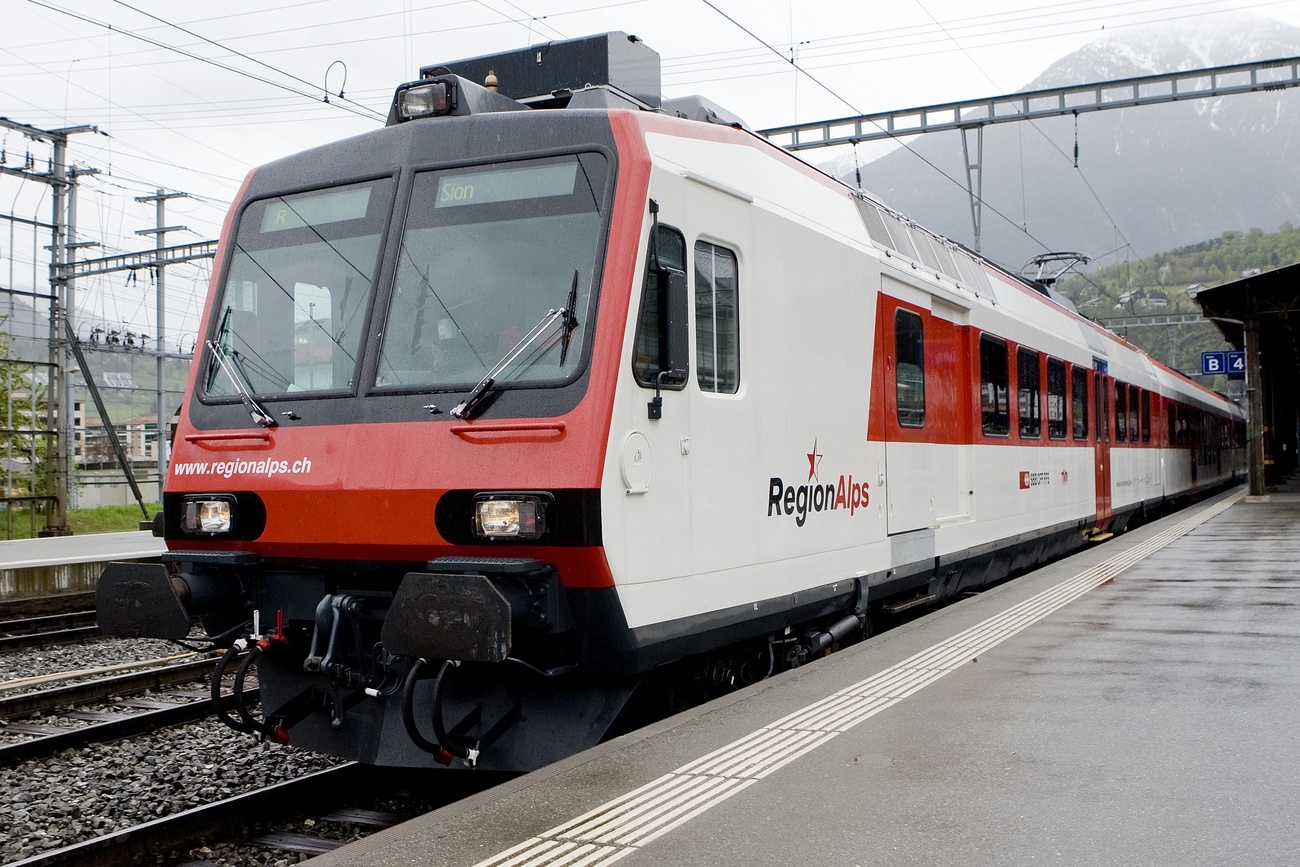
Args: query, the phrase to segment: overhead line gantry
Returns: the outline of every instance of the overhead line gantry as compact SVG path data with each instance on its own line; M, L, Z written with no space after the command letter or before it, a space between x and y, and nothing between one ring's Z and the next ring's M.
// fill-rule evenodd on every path
M960 130L976 251L981 250L983 129L992 124L1028 121L1068 115L1289 88L1300 85L1300 57L1291 57L1015 93L759 130L759 134L790 151L899 138L928 133Z

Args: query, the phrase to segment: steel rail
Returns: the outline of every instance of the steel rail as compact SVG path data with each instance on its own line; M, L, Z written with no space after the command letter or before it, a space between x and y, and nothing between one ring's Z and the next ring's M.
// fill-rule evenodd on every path
M42 713L54 708L103 701L111 697L137 694L154 689L192 682L211 675L218 661L215 657L183 662L175 665L113 676L31 693L0 697L0 719L14 719Z
M211 700L205 698L123 716L119 719L70 728L55 734L32 737L26 740L0 745L0 767L10 767L23 761L53 755L65 749L78 749L93 743L104 743L194 722L212 715L214 710ZM221 705L226 708L234 706L234 696L226 692ZM252 688L245 691L245 700L257 700L258 689Z
M29 617L0 622L0 651L65 644L103 636L95 622L95 611L89 610Z
M104 637L97 624L62 629L10 635L0 635L0 651L37 648L76 643Z
M148 863L175 850L185 851L204 838L243 838L250 825L266 825L289 816L306 812L320 812L354 798L365 779L365 766L347 763L298 778L197 807L14 862L9 867L118 867Z
M18 597L0 600L0 617L8 619L29 618L66 612L70 610L84 610L93 609L95 602L95 593L91 591L28 597Z

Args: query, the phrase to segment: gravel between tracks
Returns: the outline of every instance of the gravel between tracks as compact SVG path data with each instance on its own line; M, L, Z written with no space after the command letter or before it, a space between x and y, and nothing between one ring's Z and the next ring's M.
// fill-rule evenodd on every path
M125 663L169 657L188 652L183 648L166 641L147 639L131 639L101 638L83 644L78 643L42 648L17 649L0 654L0 684L18 679L78 670L92 669Z
M0 823L0 864L7 864L46 851L318 770L336 762L330 758L267 743L260 744L212 719L140 738L66 751L49 758L32 760L0 772L0 814L8 818ZM177 655L186 651L170 642L151 640L101 639L86 643L0 653L0 683L67 671L86 670ZM31 721L72 726L84 724L49 716ZM4 695L33 691L35 686L4 689ZM0 742L22 738L5 734L0 722ZM281 856L271 862L294 863L297 858Z
M66 751L48 759L33 760L0 772L0 814L10 817L0 824L0 863L11 863L38 853L322 769L334 763L330 758L267 743L257 744L248 736L234 732L213 719L140 738Z
M0 654L0 685L29 678L75 671L87 671L127 663L148 661L187 653L185 649L166 641L125 639L102 639L84 644L73 644L44 648L32 648L13 650ZM96 674L87 675L53 684L44 683L16 684L0 689L0 696L26 695L47 688L103 676ZM57 715L31 717L22 721L50 726L73 728L84 726L85 722L63 718ZM7 721L0 720L0 744L26 740L28 736L6 733ZM104 703L99 709L110 710L110 706Z

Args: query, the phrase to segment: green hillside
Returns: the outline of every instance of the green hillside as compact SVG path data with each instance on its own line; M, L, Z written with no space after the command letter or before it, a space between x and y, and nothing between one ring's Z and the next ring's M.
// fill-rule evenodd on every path
M1101 322L1160 361L1193 376L1199 373L1201 352L1229 348L1213 324L1125 325L1107 321L1137 316L1149 320L1164 316L1201 313L1198 305L1189 297L1187 289L1198 286L1215 286L1235 281L1253 272L1271 270L1300 261L1300 230L1285 222L1275 234L1253 229L1246 233L1226 232L1218 238L1140 259L1108 266L1091 273L1075 274L1062 278L1055 287L1073 302L1082 314ZM1238 384L1230 385L1221 377L1201 379L1208 387L1232 393Z

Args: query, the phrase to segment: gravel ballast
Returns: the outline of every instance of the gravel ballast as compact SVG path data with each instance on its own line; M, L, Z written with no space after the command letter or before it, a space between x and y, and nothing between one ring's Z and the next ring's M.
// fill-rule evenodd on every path
M335 759L269 743L258 743L253 737L230 730L214 718L202 722L113 743L97 744L0 769L0 832L0 864L8 864L54 849L320 770L336 763ZM105 638L85 643L8 651L0 655L0 686L0 696L31 692L51 685L38 682L43 677L68 672L88 672L83 679L103 676L94 670L188 654L186 650L166 641ZM62 727L87 724L51 715L24 721ZM0 743L26 738L5 733L0 722ZM269 862L296 863L295 857L282 855ZM219 856L215 862L236 863Z
M213 719L136 739L69 750L48 759L34 760L0 771L0 812L9 818L0 825L0 863L12 863L50 849L60 847L323 769L335 763L335 759L268 743L257 743L249 736L234 732Z
M75 671L91 670L129 663L173 657L191 652L173 643L154 639L130 639L104 638L83 643L74 643L52 647L9 650L0 654L0 685L24 679ZM12 690L4 687L3 692L7 694Z

